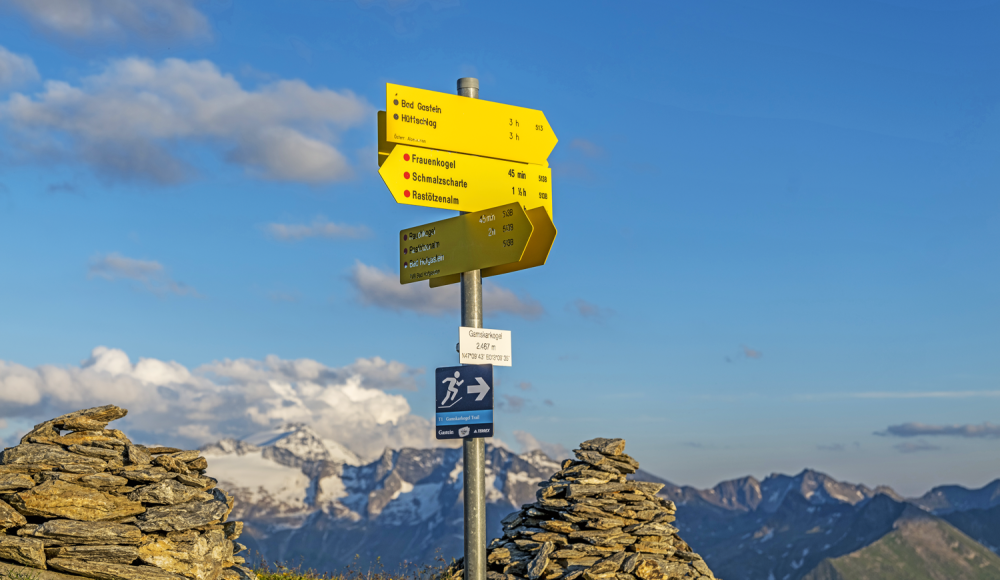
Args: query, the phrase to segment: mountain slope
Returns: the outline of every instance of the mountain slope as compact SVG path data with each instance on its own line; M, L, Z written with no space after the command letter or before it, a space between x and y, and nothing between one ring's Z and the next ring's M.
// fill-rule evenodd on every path
M940 517L996 554L1000 553L1000 505L987 509L977 509L949 513Z
M824 560L812 571L804 576L802 580L995 580L1000 577L1000 558L943 520L932 516L910 511L896 522L892 531L870 545L846 555Z
M1000 505L1000 479L996 479L983 487L978 489L970 489L956 485L937 486L922 497L908 500L926 510L938 515L959 511L978 509L986 509Z

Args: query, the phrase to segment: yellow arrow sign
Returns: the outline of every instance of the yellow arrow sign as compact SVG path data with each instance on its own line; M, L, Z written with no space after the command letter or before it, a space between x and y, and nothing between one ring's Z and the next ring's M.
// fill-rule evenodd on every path
M552 178L550 169L539 165L526 164L396 144L382 164L379 172L397 203L470 212L474 212L513 202L519 202L525 210L542 206L552 216Z
M399 233L400 247L400 284L406 284L519 261L524 253L532 234L532 224L522 207L516 202L497 207L403 230Z
M386 116L385 139L388 142L543 165L558 140L541 111L488 101L392 84L386 84Z
M549 214L542 208L535 208L527 211L526 214L532 225L532 233L526 248L519 261L488 267L481 270L482 277L493 276L544 265L554 242L557 232ZM430 286L434 288L460 282L460 274L437 277L430 280Z

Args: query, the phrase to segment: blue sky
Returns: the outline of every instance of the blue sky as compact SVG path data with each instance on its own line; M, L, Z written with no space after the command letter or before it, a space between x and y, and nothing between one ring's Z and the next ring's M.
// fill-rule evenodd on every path
M724 478L817 468L843 479L917 494L944 482L978 487L994 479L1000 428L1000 65L1000 2L917 2L483 3L437 0L238 2L234 0L142 0L125 9L113 2L0 0L0 359L0 438L7 440L49 412L116 401L115 367L96 363L98 346L208 374L218 361L311 359L410 405L409 415L430 419L433 368L456 364L458 302L451 290L402 290L395 283L399 229L448 217L454 212L396 205L376 172L376 111L384 107L385 82L451 93L459 76L479 77L481 98L543 110L560 140L552 155L554 216L559 235L546 266L495 278L486 295L486 326L513 331L516 366L497 370L498 437L512 448L566 446L594 436L623 436L645 468L678 483L709 486ZM137 380L129 397L176 388L159 375ZM225 435L285 417L276 411L242 424L237 404ZM58 367L90 377L63 388L43 370ZM192 442L222 434L192 420L184 434ZM419 421L405 438L378 437L378 444L417 444Z

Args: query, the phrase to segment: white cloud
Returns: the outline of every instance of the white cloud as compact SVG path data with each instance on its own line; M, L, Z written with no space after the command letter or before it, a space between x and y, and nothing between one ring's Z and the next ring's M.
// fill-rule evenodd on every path
M0 45L0 91L4 90L32 82L40 79L38 71L33 61L30 57L13 53Z
M132 259L114 252L106 255L99 255L92 260L88 268L88 278L100 278L111 281L124 279L138 282L146 289L156 294L160 295L168 293L180 295L199 295L193 288L170 278L161 264L155 261Z
M113 403L129 410L128 416L115 424L136 439L192 447L227 437L244 437L287 421L308 423L323 436L337 440L368 460L376 457L386 447L434 447L432 424L424 418L414 416L405 398L384 389L415 389L415 378L423 371L380 358L360 359L346 367L332 368L310 359L286 360L270 355L263 360L243 359L216 361L191 370L176 362L145 358L133 364L124 351L99 346L80 366L61 367L45 365L33 369L0 360L0 416L30 418L36 423L76 409Z
M513 432L516 439L521 448L521 454L536 449L540 449L552 459L558 461L569 457L570 453L568 449L562 445L555 443L548 443L540 441L533 435L525 431L517 430Z
M457 313L460 306L460 284L455 284L433 289L423 282L401 285L397 274L357 262L352 272L351 281L358 293L358 297L362 303L396 311L409 310L423 314L438 315L448 312ZM528 319L538 318L544 313L544 309L539 302L527 295L521 297L509 290L487 280L483 285L483 304L485 316L506 313Z
M357 239L367 237L372 233L366 226L356 226L332 223L321 216L315 219L311 224L291 224L271 223L266 226L266 230L271 237L283 241L297 241L307 238L319 237L326 238L342 238Z
M120 38L133 35L145 39L161 40L195 38L204 38L210 36L210 26L204 15L194 8L192 0L8 0L8 4L14 6L36 26L63 36L84 39L97 39Z
M137 180L169 185L191 178L195 172L185 152L205 146L259 178L316 184L344 179L352 174L346 158L335 146L339 133L372 117L372 106L351 92L314 88L299 80L280 80L249 91L231 76L220 71L212 62L169 59L159 62L134 57L110 62L101 73L86 77L76 86L60 81L46 81L44 90L32 96L16 93L0 105L0 121L9 126L23 161L88 164L102 178L114 180Z

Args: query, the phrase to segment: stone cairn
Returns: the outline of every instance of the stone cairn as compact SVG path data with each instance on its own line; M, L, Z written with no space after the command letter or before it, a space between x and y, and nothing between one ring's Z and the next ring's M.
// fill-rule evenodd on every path
M216 487L217 481L204 475L208 465L199 452L133 444L121 431L107 428L108 423L126 415L127 410L110 405L73 412L38 425L14 447L5 449L0 457L0 573L5 561L42 570L51 569L73 576L107 580L257 580L238 553L246 547L234 542L242 532L242 521L225 522L234 507L233 497Z
M597 438L582 443L575 452L576 460L566 460L549 481L538 483L537 501L502 519L504 535L492 542L488 550L487 580L675 580L711 580L715 578L708 566L680 537L672 524L675 520L675 503L656 496L664 484L630 481L625 477L637 471L639 462L624 453L625 440ZM458 559L444 575L451 580L462 580L465 562Z

